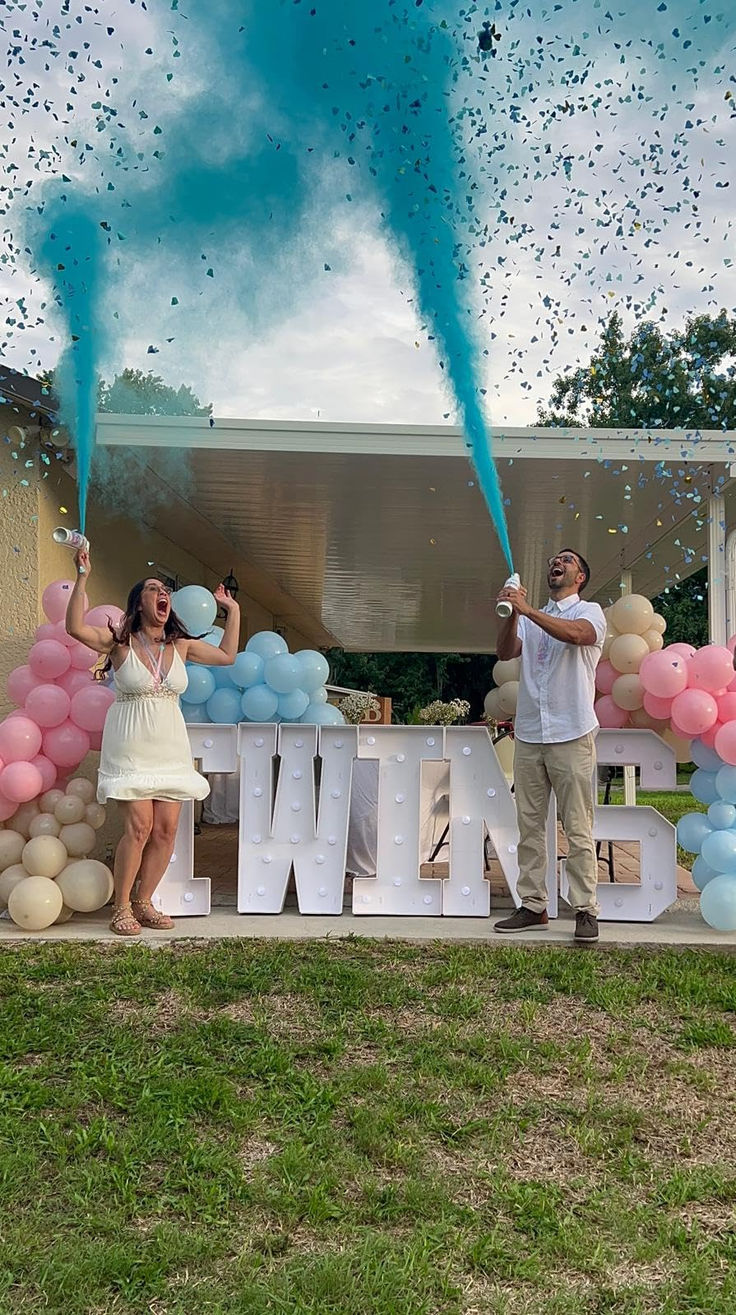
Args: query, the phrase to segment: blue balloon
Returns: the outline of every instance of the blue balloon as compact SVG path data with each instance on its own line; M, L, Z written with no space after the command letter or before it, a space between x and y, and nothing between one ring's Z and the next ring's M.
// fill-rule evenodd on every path
M716 789L721 799L731 803L736 803L736 766L728 765L723 765L716 774Z
M321 686L316 690L312 691L310 695L310 701L315 704L320 703L328 703L328 692L325 686Z
M232 666L225 668L228 679L231 683L242 690L259 683L263 683L264 659L255 652L245 650L238 653Z
M284 721L297 721L306 710L310 702L309 695L301 689L296 689L288 693L281 695L278 702L278 714Z
M187 724L196 724L209 723L210 719L205 703L195 704L191 704L183 703L181 708L184 719Z
M278 696L267 684L261 683L247 688L243 693L240 700L240 704L243 716L248 720L254 722L268 722L273 720L278 709Z
M206 669L211 673L217 688L232 688L232 683L229 677L230 667L224 666L208 666Z
M692 740L691 749L691 759L697 767L701 768L709 772L717 772L723 764L723 761L714 749L710 748L699 739L697 738Z
M214 626L208 632L202 635L203 641L214 647L220 647L225 632L223 627L219 626Z
M283 637L272 631L263 631L254 635L247 641L245 651L255 653L266 662L271 658L288 652L288 646Z
M699 854L694 861L691 873L694 883L701 893L710 880L719 875Z
M709 806L707 816L715 830L724 830L736 827L736 807L735 805L719 799Z
M716 773L697 768L692 774L689 784L690 791L697 800L706 804L711 804L720 798L716 785Z
M171 603L173 610L190 632L195 635L202 635L210 631L214 624L217 612L217 603L212 593L204 587L196 585L188 585L177 591L172 596Z
M736 877L730 874L718 876L708 882L701 894L700 903L701 914L707 923L716 930L726 932L736 931Z
M736 830L714 830L702 840L701 853L706 863L718 873L736 873Z
M335 725L344 724L344 715L335 707L327 703L310 703L298 721L306 724L325 725Z
M207 711L212 721L219 724L236 724L242 719L240 701L240 696L237 690L232 687L222 687L215 690L207 702Z
M264 669L264 681L278 694L287 694L301 687L301 666L297 657L284 652L266 661Z
M310 694L326 683L329 677L329 665L326 658L316 650L301 650L296 655L301 668L301 677L298 685Z
M182 702L195 704L206 702L214 692L216 687L214 678L210 670L206 666L186 663L188 679L188 685L181 695Z
M695 854L699 853L705 838L713 833L713 829L706 816L700 812L692 812L683 815L677 825L677 840L683 849Z

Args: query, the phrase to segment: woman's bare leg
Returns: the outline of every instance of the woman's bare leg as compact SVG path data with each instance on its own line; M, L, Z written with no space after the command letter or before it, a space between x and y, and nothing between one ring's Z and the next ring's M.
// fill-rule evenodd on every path
M144 850L140 867L140 877L136 893L136 899L142 902L150 901L169 865L174 848L181 807L181 803L168 801L153 800L152 828Z
M118 805L123 814L124 832L116 850L114 862L115 908L127 905L130 901L132 888L139 871L146 846L152 831L153 821L153 802L149 800L136 800L132 801L119 801Z

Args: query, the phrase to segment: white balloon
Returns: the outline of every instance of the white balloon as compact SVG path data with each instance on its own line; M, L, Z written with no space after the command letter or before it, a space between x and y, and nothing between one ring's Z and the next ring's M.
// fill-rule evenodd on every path
M51 925L61 912L63 904L62 893L56 882L46 876L28 876L17 884L10 894L8 901L8 911L14 923L26 930L41 930Z
M508 717L512 717L516 711L519 687L519 681L513 680L505 682L498 691L498 705L502 713Z
M53 880L62 870L66 864L68 857L66 849L60 839L49 835L43 835L28 840L23 850L22 857L23 864L30 876L42 876Z
M0 873L10 866L20 863L26 841L25 837L19 832L14 829L0 830Z
M519 681L520 677L521 661L519 657L510 659L497 661L493 667L492 676L496 686L499 687L510 681Z
M88 780L82 777L78 777L69 781L66 787L66 795L75 795L82 800L85 805L93 803L96 798L96 790L94 785Z
M27 879L28 875L21 862L7 867L0 875L0 910L7 909L8 901L11 892L19 882Z
M70 863L60 874L56 882L63 897L63 901L69 908L79 912L91 912L104 906L111 897L113 890L113 877L108 867L99 861L86 858Z

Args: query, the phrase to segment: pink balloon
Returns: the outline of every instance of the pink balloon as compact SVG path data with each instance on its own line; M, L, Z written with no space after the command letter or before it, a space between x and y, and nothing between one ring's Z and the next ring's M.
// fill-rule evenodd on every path
M44 613L51 623L62 621L65 617L68 604L74 585L74 581L58 580L47 586L42 595L42 605Z
M688 672L686 660L680 655L673 653L672 646L649 654L642 660L639 675L642 685L647 692L661 699L670 699L683 692L687 688Z
M620 674L607 659L603 659L599 663L596 671L595 680L596 687L600 693L607 695L611 693L613 684Z
M674 643L667 646L663 651L683 657L687 660L694 656L697 650L694 646L684 643Z
M0 795L0 823L4 822L13 816L17 809L17 804L14 802L9 800L4 796Z
M672 700L659 697L648 692L644 693L643 706L646 712L652 717L658 720L668 720L671 714L671 708Z
M57 727L48 729L43 736L43 754L59 768L76 768L89 750L90 743L88 734L69 720Z
M36 723L24 714L16 712L5 719L0 725L0 756L6 765L18 761L31 761L41 749L42 737L41 731Z
M722 725L715 738L715 743L713 747L725 763L736 765L736 721L731 721Z
M35 642L31 649L28 658L28 663L33 673L43 681L54 680L68 670L71 661L68 649L57 640L49 639Z
M99 659L98 653L81 642L75 641L70 649L71 663L73 669L89 672Z
M717 698L718 714L719 721L723 722L727 722L731 720L736 720L736 691L724 693Z
M89 732L90 746L90 751L98 751L101 749L102 739L102 732Z
M601 728L622 729L626 724L630 714L617 706L610 694L601 697L595 704L595 712Z
M117 629L124 616L124 612L118 607L114 605L102 605L91 608L85 615L84 619L87 624L101 628L107 632L109 622Z
M8 675L7 686L8 697L17 704L22 705L31 689L38 685L39 680L28 665L23 665L16 668Z
M37 686L29 692L25 701L24 710L32 720L36 722L39 727L46 728L59 725L69 717L70 699L68 694L56 684L46 683Z
M0 773L0 790L5 798L17 804L25 803L36 797L42 790L43 781L41 773L31 762L17 761L6 765Z
M85 732L100 732L103 728L108 709L115 700L115 694L109 687L95 683L88 688L80 690L72 697L70 719Z
M674 698L672 702L671 715L673 726L678 725L677 733L686 738L701 735L715 724L718 719L718 707L713 696L703 689L688 688Z
M70 698L79 690L90 686L93 678L89 672L71 668L65 674L58 678L56 684L67 693Z
M697 651L688 664L688 683L690 687L702 689L713 694L726 689L734 677L733 657L728 647L716 645L707 645Z
M51 637L55 639L66 647L71 648L77 641L67 632L65 622L63 621L56 623L53 627L53 633Z
M57 770L55 765L47 758L42 754L38 754L32 761L32 765L36 767L41 775L43 783L41 794L53 788L55 784L57 776Z
M711 749L715 749L715 743L717 735L721 728L723 723L717 721L714 726L700 736L702 743Z
M40 625L36 628L34 637L36 641L57 638L57 627L49 622Z

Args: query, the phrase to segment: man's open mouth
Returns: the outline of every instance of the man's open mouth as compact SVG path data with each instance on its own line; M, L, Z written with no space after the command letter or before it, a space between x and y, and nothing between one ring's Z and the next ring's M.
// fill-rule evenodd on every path
M555 567L551 569L550 574L552 578L561 578L564 574L564 570L560 567Z

